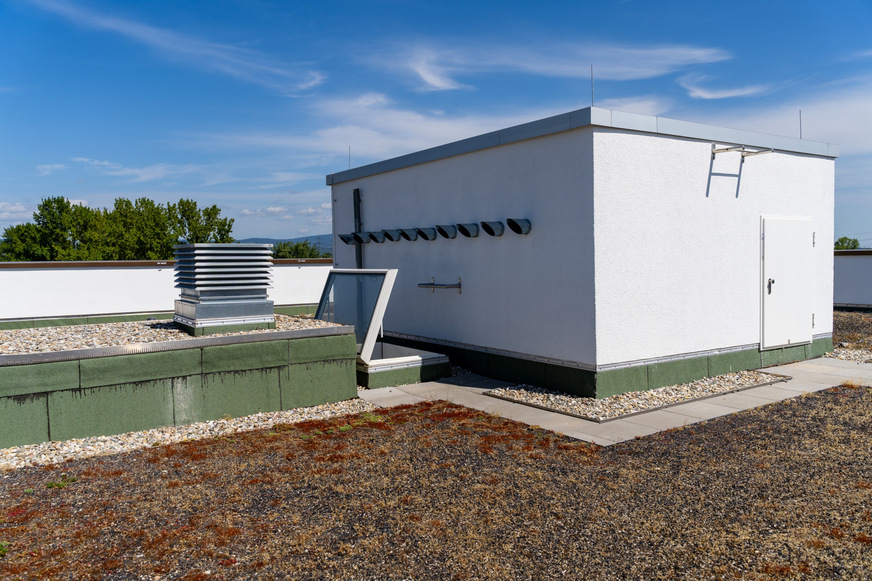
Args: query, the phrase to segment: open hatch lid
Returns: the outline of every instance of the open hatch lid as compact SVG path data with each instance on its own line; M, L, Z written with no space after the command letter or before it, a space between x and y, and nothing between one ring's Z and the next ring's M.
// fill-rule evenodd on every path
M358 358L368 365L371 361L373 352L382 324L384 315L397 274L397 269L332 269L329 274L315 315L316 319L342 324L355 326Z

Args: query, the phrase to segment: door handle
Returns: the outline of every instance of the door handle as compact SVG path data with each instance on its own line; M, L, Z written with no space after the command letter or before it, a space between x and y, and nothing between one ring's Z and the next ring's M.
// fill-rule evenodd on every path
M767 285L768 289L768 294L771 294L772 290L772 287L775 283L775 279L769 277Z

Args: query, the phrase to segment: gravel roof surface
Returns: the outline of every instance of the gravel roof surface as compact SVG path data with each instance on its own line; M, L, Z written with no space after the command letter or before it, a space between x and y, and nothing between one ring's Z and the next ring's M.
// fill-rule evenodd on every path
M604 448L447 403L430 402L326 421L314 421L216 439L185 443L39 468L23 468L0 476L0 540L7 554L0 558L0 578L233 579L264 578L339 579L595 579L803 578L864 579L872 575L872 389L842 387Z
M260 578L351 579L792 579L872 579L872 388L847 385L603 448L443 402L424 403L225 436L0 473L0 579L235 579ZM872 337L872 315L850 320ZM848 340L837 328L834 340L862 346L863 336Z
M156 342L186 340L201 338L192 336L179 328L170 320L156 320L154 321L142 321L6 330L0 330L0 354L5 355L60 351ZM272 330L255 330L211 334L207 337L213 337L338 326L335 324L304 316L292 316L275 314L276 328Z

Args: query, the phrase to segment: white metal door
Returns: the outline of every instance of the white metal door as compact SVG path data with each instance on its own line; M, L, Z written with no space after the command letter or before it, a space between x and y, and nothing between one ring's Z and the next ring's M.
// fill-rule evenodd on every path
M762 217L762 327L761 350L812 342L812 268L813 232L811 218Z

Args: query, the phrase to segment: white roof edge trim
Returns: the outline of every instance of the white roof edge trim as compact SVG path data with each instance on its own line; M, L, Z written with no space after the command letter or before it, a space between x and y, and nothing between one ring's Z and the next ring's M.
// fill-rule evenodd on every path
M588 127L602 127L714 142L720 144L731 144L770 149L781 152L796 153L831 158L839 157L839 147L834 144L677 120L668 118L631 113L595 107L589 107L457 141L367 165L327 175L325 184L333 185L361 178L511 143L535 138L570 130Z

